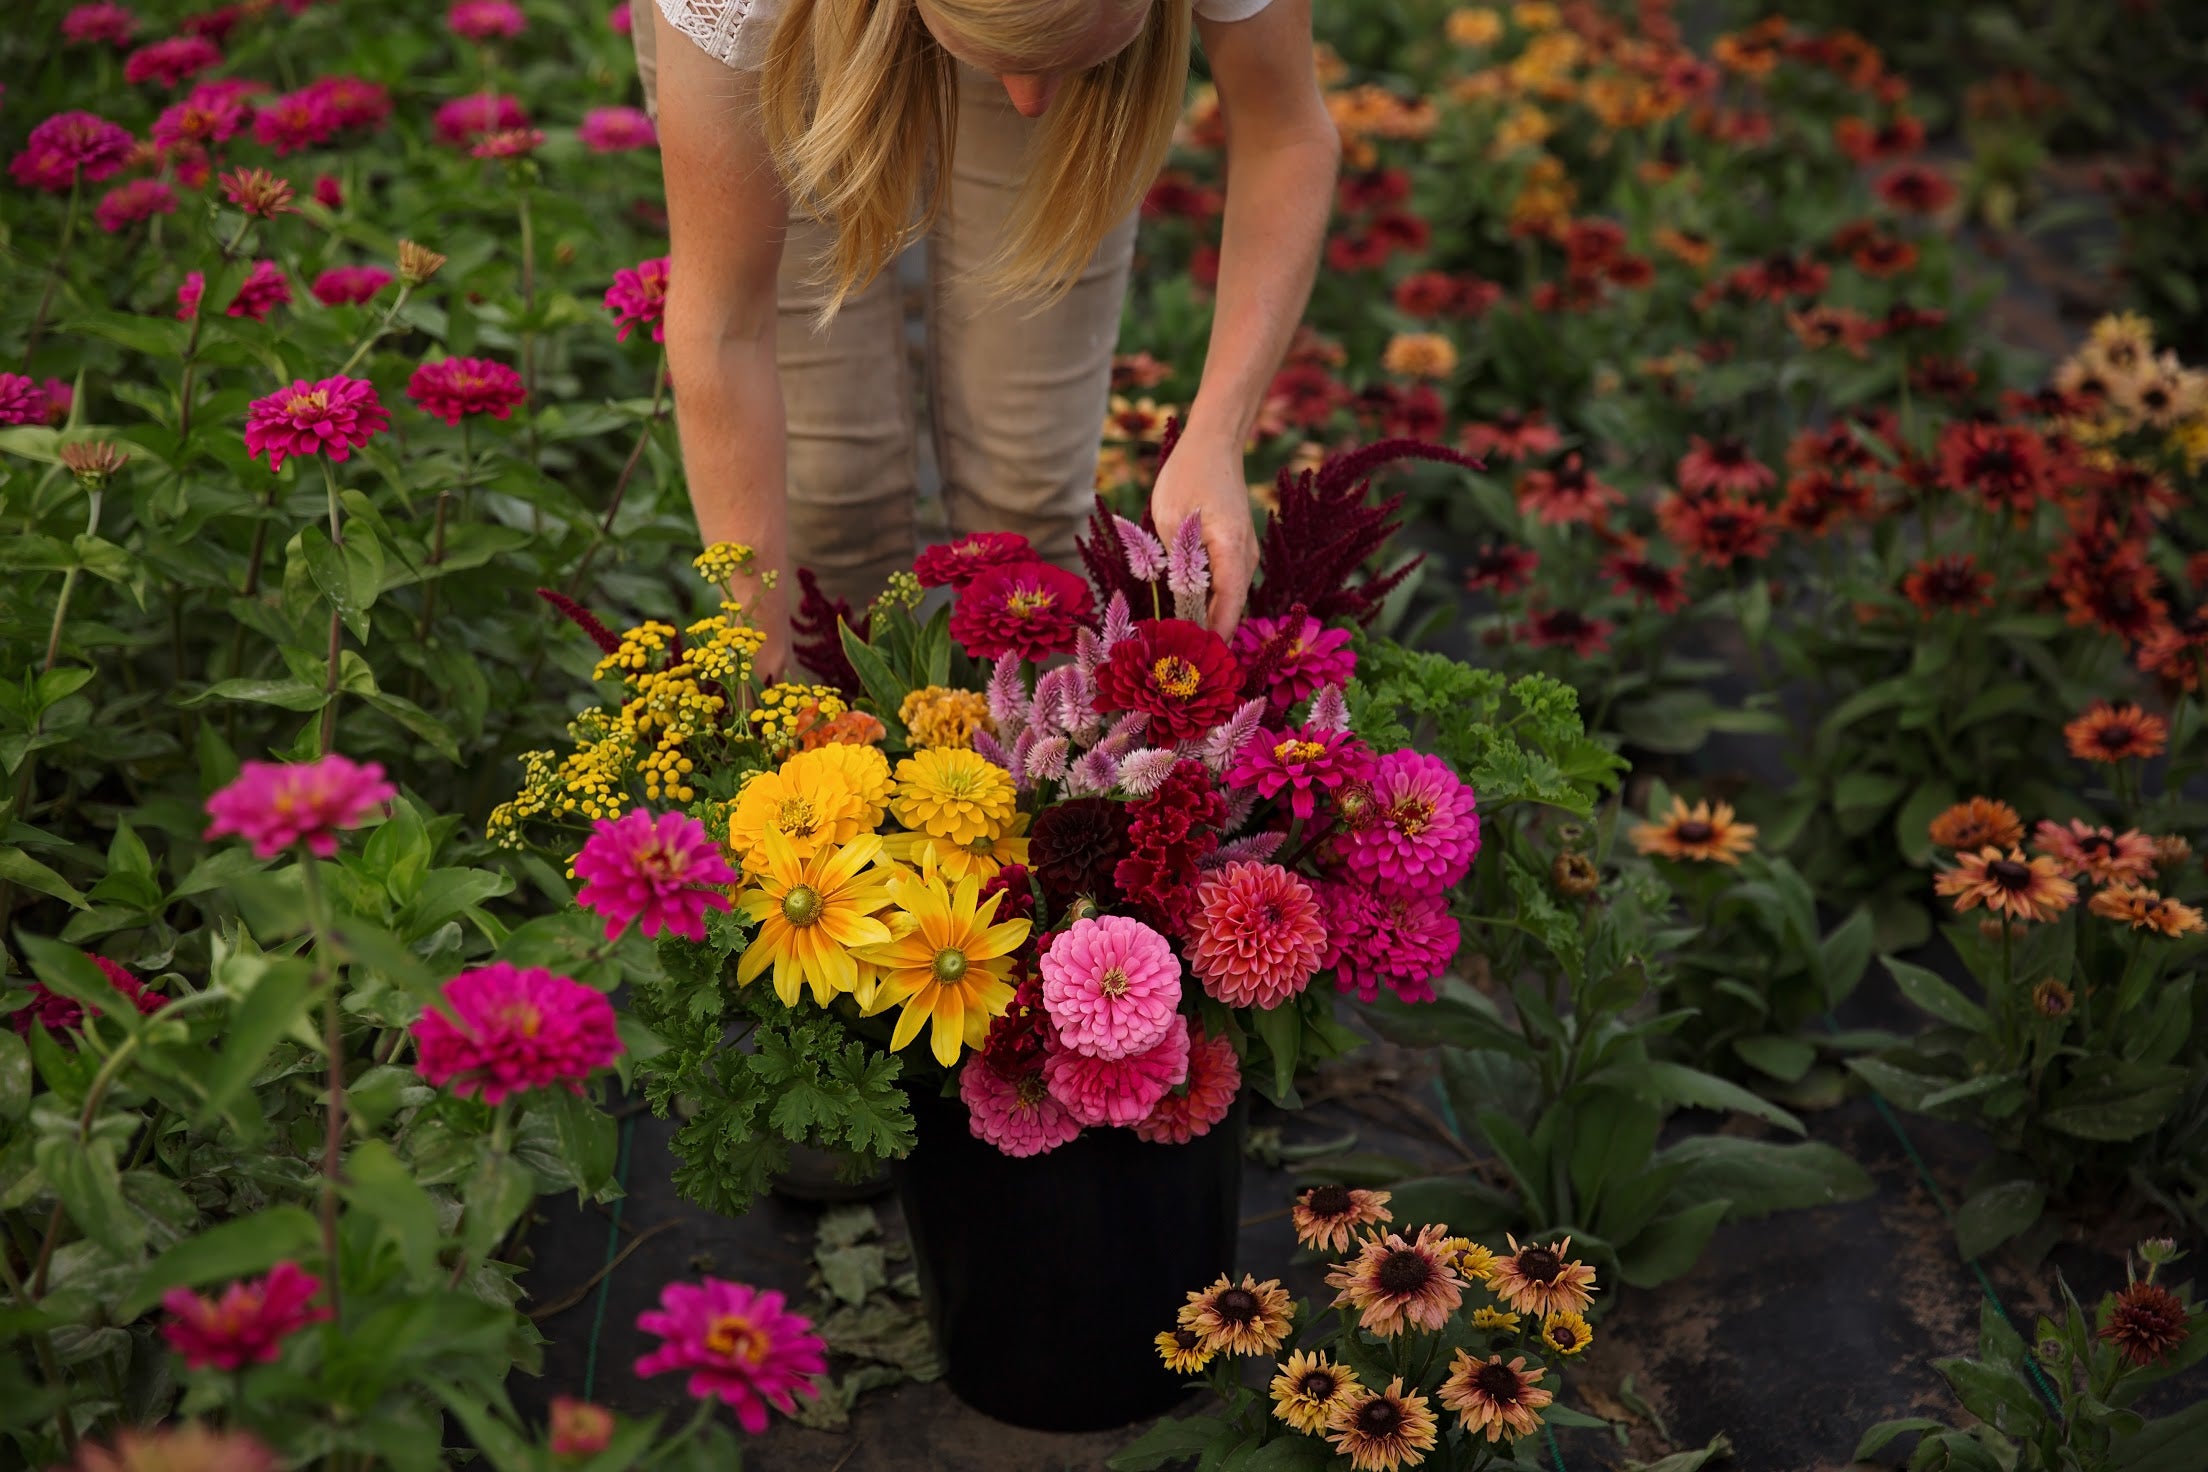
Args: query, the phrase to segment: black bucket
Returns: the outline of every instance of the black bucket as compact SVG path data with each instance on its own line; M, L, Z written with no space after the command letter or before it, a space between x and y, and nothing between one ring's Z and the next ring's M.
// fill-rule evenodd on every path
M892 1171L948 1384L964 1403L998 1420L1029 1429L1068 1432L1118 1428L1170 1410L1186 1392L1186 1380L1164 1369L1153 1340L1173 1323L1188 1294L1231 1270L1238 1231L1246 1099L1208 1134L1185 1145L1149 1145L1124 1128L1096 1128L1045 1156L1014 1160L971 1135L964 1103L915 1090L910 1100L918 1144Z

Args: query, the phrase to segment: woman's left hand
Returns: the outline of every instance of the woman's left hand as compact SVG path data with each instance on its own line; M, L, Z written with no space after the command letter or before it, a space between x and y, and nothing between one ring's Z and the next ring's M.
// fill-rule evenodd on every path
M1158 534L1168 545L1187 516L1200 516L1212 585L1206 625L1222 638L1230 638L1240 621L1258 560L1258 549L1241 453L1237 447L1222 441L1195 438L1184 434L1159 474L1150 495L1150 513Z

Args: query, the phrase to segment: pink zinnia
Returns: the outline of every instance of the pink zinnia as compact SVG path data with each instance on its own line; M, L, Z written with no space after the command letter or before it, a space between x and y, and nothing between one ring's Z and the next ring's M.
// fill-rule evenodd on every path
M44 385L44 421L50 424L59 424L67 419L74 399L74 388L59 378L49 378Z
M335 377L316 382L296 381L288 388L249 404L244 440L250 456L266 455L271 470L280 470L285 458L324 454L339 463L391 423L370 382L347 377Z
M1056 937L1040 962L1043 1004L1065 1048L1099 1059L1121 1059L1156 1047L1171 1026L1181 997L1180 965L1169 942L1154 929L1126 916L1106 915L1081 920Z
M613 1413L603 1406L562 1395L554 1395L549 1404L549 1448L556 1457L589 1457L605 1450L610 1444L616 1425Z
M594 988L541 968L518 968L501 960L461 974L445 984L443 996L451 1012L430 1008L411 1026L418 1048L416 1071L430 1083L450 1088L455 1095L497 1105L513 1094L558 1085L580 1095L582 1082L594 1070L611 1065L623 1050L610 1001Z
M1440 894L1377 893L1352 884L1326 884L1319 889L1328 929L1328 942L1321 965L1335 969L1337 990L1355 993L1363 1002L1372 1000L1383 982L1408 1003L1434 999L1433 980L1445 971L1461 944L1461 929Z
M333 75L316 80L303 90L317 99L326 110L332 123L340 129L364 129L379 126L389 117L392 105L388 90L378 83L350 75Z
M1475 795L1439 757L1403 749L1380 758L1370 783L1370 803L1342 842L1350 869L1367 885L1439 892L1455 884L1466 875L1481 843Z
M1041 1071L1029 1071L1011 1079L1000 1073L985 1057L972 1058L960 1072L960 1096L968 1108L970 1133L1010 1157L1023 1158L1046 1153L1078 1137L1082 1127L1050 1093Z
M393 279L391 273L379 267L367 265L348 265L328 269L319 274L310 287L310 293L324 306L357 305L371 300Z
M264 321L276 307L290 305L292 298L289 280L271 260L256 261L226 309L226 315L233 317L248 317L256 321Z
M1278 619L1259 617L1245 619L1236 631L1233 649L1246 670L1267 670L1266 694L1275 711L1283 711L1327 686L1346 687L1354 675L1356 663L1348 629L1327 629L1317 618L1292 615Z
M1147 1116L1133 1127L1137 1137L1154 1144L1182 1144L1206 1134L1231 1111L1242 1082L1239 1062L1231 1040L1223 1035L1211 1038L1198 1033L1191 1039L1186 1086L1166 1093Z
M359 764L335 753L305 764L282 764L247 761L237 779L210 797L205 805L213 820L202 836L209 839L234 834L249 840L257 857L270 859L295 843L304 843L315 856L328 859L337 852L337 831L357 826L364 817L396 796L396 788L384 778L384 768L376 763Z
M334 175L320 174L313 182L311 194L313 199L324 208L334 212L343 207L343 193L340 181ZM354 268L364 270L373 268Z
M648 115L642 110L627 106L609 106L588 110L578 130L578 139L591 151L601 153L627 151L653 147L657 144L656 130Z
M469 150L472 157L483 159L514 159L527 156L544 144L546 136L541 129L523 127L489 132L479 136Z
M0 372L0 424L27 424L44 422L47 403L45 392L35 380L25 375L11 372Z
M1374 770L1371 752L1348 733L1307 726L1288 732L1261 731L1240 749L1227 775L1231 787L1256 792L1261 798L1272 799L1286 791L1293 815L1306 821L1314 817L1319 793L1331 793L1350 783L1368 781Z
M508 0L458 0L447 10L446 21L449 29L461 38L478 42L519 36L527 24L522 12Z
M1190 966L1209 995L1230 1006L1271 1010L1302 992L1317 969L1329 935L1313 892L1302 879L1276 864L1231 862L1204 878L1197 888Z
M433 118L433 131L440 142L456 147L468 144L485 133L526 127L529 120L517 100L508 95L485 93L455 99L439 107Z
M519 374L510 366L491 360L476 358L448 358L419 365L410 377L406 392L424 412L455 426L467 415L486 414L503 421L527 397Z
M1175 1013L1162 1040L1148 1051L1116 1059L1089 1057L1063 1048L1047 1052L1043 1066L1047 1088L1075 1121L1083 1125L1131 1127L1148 1116L1167 1092L1187 1078L1190 1036L1187 1018Z
M11 172L20 184L53 192L67 191L79 175L85 182L100 182L118 172L130 158L136 144L130 132L87 111L66 111L50 116L31 129L22 152L11 163Z
M635 267L618 269L604 299L604 306L615 315L617 322L617 341L625 341L632 326L640 324L650 326L652 341L664 342L664 315L669 277L669 257L641 260Z
M20 1034L28 1035L34 1022L43 1026L51 1033L61 1034L80 1025L84 1016L84 1006L73 998L53 992L43 982L33 981L29 987L31 1004L10 1014L13 1027ZM150 1015L165 1005L168 998L149 989L122 966L102 956L86 951L85 956L95 964L112 987L132 1004L139 1013Z
M134 14L121 5L101 0L97 3L77 5L65 16L61 24L61 33L66 43L73 44L105 44L118 47L128 44L135 32L138 22Z
M673 810L656 816L641 806L616 819L598 819L573 864L575 875L584 882L576 902L605 919L607 940L615 939L632 922L640 921L643 935L654 938L663 930L699 943L706 939L704 912L709 907L727 912L732 904L727 894L710 886L734 885L738 879L702 822Z
M1008 532L973 532L944 544L931 545L919 554L913 571L923 587L947 586L962 590L991 568L1040 561L1039 556L1025 535Z
M825 1347L806 1317L786 1311L783 1294L708 1277L698 1284L669 1283L662 1291L659 1309L640 1314L637 1327L664 1340L659 1349L635 1362L635 1373L642 1378L670 1371L688 1372L687 1391L695 1398L717 1397L729 1405L746 1433L760 1435L767 1428L769 1404L786 1415L793 1413L795 1396L817 1397L812 1378L825 1372Z
M628 0L621 0L608 12L607 21L609 28L619 35L626 36L631 35L633 28L633 17Z
M251 114L238 88L210 83L198 86L184 98L162 110L151 127L150 137L164 149L175 149L185 144L209 145L223 143L247 126Z
M103 196L94 207L94 220L104 232L115 233L157 214L174 214L178 206L173 189L161 179L140 178L118 185Z
M339 127L337 114L323 94L312 87L274 97L259 105L253 120L254 138L281 156L319 146L334 137Z
M189 320L196 317L205 288L205 273L195 270L187 273L179 285L177 292L178 309L175 315L180 320Z
M241 1370L248 1366L275 1362L288 1338L310 1325L331 1318L331 1309L312 1302L323 1286L320 1280L289 1260L277 1262L262 1279L234 1281L217 1301L183 1287L169 1289L160 1301L169 1318L163 1326L163 1335L192 1369Z
M162 85L176 86L220 63L221 51L213 42L202 36L179 35L151 43L132 52L126 59L123 72L124 80L133 85L151 81Z

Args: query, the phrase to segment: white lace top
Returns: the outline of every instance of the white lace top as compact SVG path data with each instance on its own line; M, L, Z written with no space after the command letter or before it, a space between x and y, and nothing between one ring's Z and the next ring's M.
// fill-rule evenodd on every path
M749 71L762 65L773 26L780 11L780 0L655 0L659 8L674 29L691 38L710 55L736 69ZM1197 15L1215 22L1231 22L1249 18L1265 8L1271 0L1193 0Z

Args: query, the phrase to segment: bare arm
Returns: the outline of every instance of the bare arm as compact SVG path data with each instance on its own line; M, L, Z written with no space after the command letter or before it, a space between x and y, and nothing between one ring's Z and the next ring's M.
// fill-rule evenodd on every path
M736 591L768 636L759 667L778 672L788 664L787 593L792 574L787 553L785 418L775 354L777 276L787 219L787 205L759 129L754 77L718 63L653 8L660 62L658 123L671 241L665 339L687 484L704 542L737 541L757 550L757 568L778 571L778 589L767 593L754 582Z
M1308 298L1331 207L1340 149L1338 132L1326 110L1312 63L1311 0L1276 0L1251 19L1230 23L1198 22L1226 122L1226 203L1217 299L1203 376L1177 448L1152 493L1152 516L1167 534L1188 514L1201 514L1215 577L1209 625L1224 636L1238 623L1257 559L1241 457L1248 436Z

